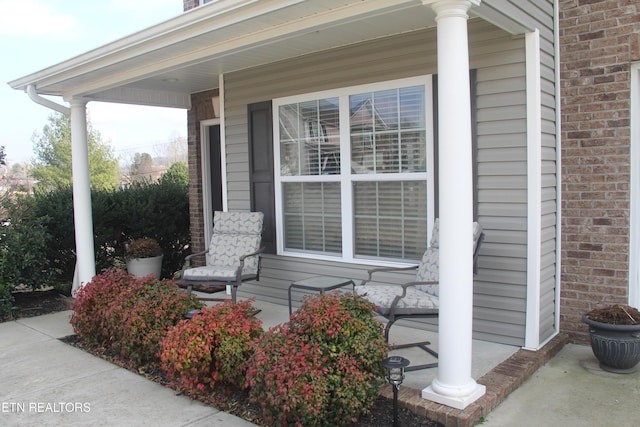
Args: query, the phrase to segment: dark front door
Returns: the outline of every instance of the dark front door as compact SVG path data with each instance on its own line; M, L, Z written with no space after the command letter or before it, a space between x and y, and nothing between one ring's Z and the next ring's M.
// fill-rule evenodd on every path
M210 176L212 208L213 212L223 210L223 203L221 167L221 148L220 125L208 126L210 150Z

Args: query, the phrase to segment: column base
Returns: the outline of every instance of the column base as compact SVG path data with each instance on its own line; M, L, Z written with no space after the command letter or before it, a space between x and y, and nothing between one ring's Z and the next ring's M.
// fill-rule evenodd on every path
M463 396L448 396L436 393L431 386L429 386L422 390L422 398L428 400L458 409L462 410L481 397L486 393L486 386L477 383L476 386L470 394Z

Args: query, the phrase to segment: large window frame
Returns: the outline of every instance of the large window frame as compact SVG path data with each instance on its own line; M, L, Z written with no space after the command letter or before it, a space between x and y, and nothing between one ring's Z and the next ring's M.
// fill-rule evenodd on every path
M435 199L433 99L432 75L422 76L347 87L280 98L273 100L273 132L276 224L277 242L277 253L280 255L374 265L406 265L412 261L397 259L371 258L355 255L355 236L353 183L358 182L410 181L418 179L426 182L426 193L427 236L426 247L433 226ZM420 172L385 174L352 174L351 169L350 113L349 104L350 96L366 92L373 92L403 88L413 86L424 86L425 111L426 171ZM279 111L281 106L328 98L338 98L339 104L340 174L335 174L286 176L281 174L281 157ZM342 241L342 252L336 255L320 252L306 252L302 250L289 250L285 248L283 200L283 187L287 183L336 183L340 185Z

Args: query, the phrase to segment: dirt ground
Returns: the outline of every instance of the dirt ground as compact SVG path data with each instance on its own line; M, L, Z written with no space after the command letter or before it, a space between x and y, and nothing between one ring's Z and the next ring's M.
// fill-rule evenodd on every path
M38 316L50 313L72 309L74 299L60 294L55 290L27 292L15 293L13 319ZM259 407L248 400L247 393L239 390L228 389L202 400L224 411L238 416L258 425L267 425L262 421ZM352 427L393 427L393 402L387 399L379 397L370 414L368 414ZM136 368L128 366L115 355L109 354L102 349L90 348L85 345L74 335L63 339L66 343L83 349L97 356L110 361L144 376L151 380L167 385L167 381L161 373L152 371L146 372ZM442 425L423 417L418 416L405 408L399 408L398 425L404 427L441 427Z
M12 314L12 318L7 320L39 316L45 314L72 309L73 298L68 297L61 294L55 289L40 291L26 291L13 293L14 300Z

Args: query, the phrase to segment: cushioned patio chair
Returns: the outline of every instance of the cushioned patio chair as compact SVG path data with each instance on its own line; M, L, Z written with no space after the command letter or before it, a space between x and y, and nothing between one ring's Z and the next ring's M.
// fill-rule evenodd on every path
M261 267L261 240L264 214L260 212L225 212L215 211L214 216L214 228L208 250L187 256L183 267L177 279L178 283L186 287L188 292L192 291L195 285L199 290L203 287L219 287L223 285L231 287L231 299L236 303L237 290L243 281L252 280L258 281ZM206 262L205 266L191 267L192 259L199 256L205 256ZM221 300L229 298L199 298L203 300Z
M419 265L401 268L387 267L373 269L368 271L368 278L355 287L355 292L375 304L377 313L388 320L384 330L385 341L389 342L389 332L394 323L400 319L437 318L439 313L439 220L436 219L429 247L425 252ZM374 277L377 273L411 271L416 270L415 280L407 283L399 284L391 284L383 283ZM480 223L473 222L473 261L473 273L478 272L476 263L480 246L484 236ZM428 347L431 343L426 341L397 345L395 349L401 348L418 347L437 358L438 354L432 349ZM408 371L436 367L437 363L409 366Z

